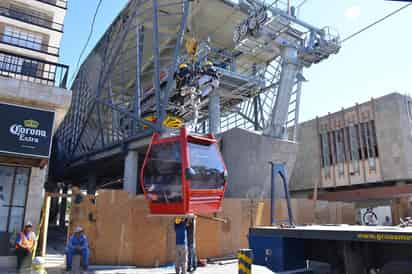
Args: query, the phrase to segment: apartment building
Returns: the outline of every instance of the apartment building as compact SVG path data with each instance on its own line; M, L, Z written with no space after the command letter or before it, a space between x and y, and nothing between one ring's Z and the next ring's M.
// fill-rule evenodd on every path
M388 199L407 194L408 189L412 190L412 158L412 98L398 93L392 93L387 95L361 104L302 123L299 128L299 150L290 183L291 190L296 193L311 192L316 186L322 194L320 198L335 200L359 200Z
M71 91L66 88L68 72L68 67L58 63L60 51L60 43L62 38L67 4L66 0L0 0L0 268L14 265L15 259L12 254L13 236L16 231L21 231L24 222L31 221L36 229L40 220L40 214L43 202L44 189L53 133L64 117L69 107L71 98Z

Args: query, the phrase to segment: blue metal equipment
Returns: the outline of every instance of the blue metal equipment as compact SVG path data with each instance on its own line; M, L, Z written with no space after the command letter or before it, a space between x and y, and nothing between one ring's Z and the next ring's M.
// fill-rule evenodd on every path
M297 239L280 237L275 234L265 233L259 233L262 231L251 229L249 233L249 247L253 250L254 264L265 266L276 273L283 273L288 270L288 273L307 273L306 262L304 255L304 250L303 241ZM286 166L283 162L282 164L271 162L271 201L270 222L272 226L278 225L281 227L294 227L293 220L293 215L291 207L286 170ZM276 178L278 174L281 178L288 210L288 218L284 220L278 220L275 218L276 200Z

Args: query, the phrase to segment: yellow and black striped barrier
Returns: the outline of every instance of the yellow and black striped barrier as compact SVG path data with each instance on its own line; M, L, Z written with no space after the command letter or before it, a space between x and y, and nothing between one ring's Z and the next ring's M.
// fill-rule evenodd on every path
M241 274L251 274L251 268L253 263L252 254L252 250L250 249L242 249L238 251L238 273Z

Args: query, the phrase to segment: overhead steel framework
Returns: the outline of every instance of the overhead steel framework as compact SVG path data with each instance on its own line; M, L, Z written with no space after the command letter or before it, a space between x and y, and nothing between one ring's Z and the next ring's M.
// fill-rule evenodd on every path
M58 178L80 162L87 164L98 153L125 147L132 142L146 138L154 131L165 131L165 120L168 116L177 117L193 131L217 133L236 127L256 130L272 137L296 139L303 68L319 62L338 52L340 47L339 36L330 34L329 29L319 29L295 18L293 7L280 1L261 1L253 0L233 2L226 0L193 1L187 0L131 0L114 21L82 65L72 85L73 97L71 108L57 132L55 138L55 156L59 172L53 174ZM180 63L211 61L218 76L218 85L207 95L194 92L186 96L177 90L175 75ZM188 55L186 45L188 40L194 40L198 46L195 58Z

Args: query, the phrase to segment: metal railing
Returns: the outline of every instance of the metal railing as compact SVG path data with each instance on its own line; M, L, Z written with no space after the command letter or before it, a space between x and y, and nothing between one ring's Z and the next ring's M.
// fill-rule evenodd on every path
M43 43L42 43L24 38L18 35L1 33L0 31L0 43L1 43L13 46L30 50L47 54L55 56L59 56L59 48Z
M61 32L63 31L63 24L55 22L51 20L24 12L23 11L12 8L4 7L0 7L0 15L17 20L42 27Z
M69 67L65 65L27 57L2 51L0 51L0 76L10 77L11 78L28 81L41 84L63 88L66 88L68 72Z
M67 9L67 1L63 0L36 0L40 2L41 2L57 7L65 9Z

